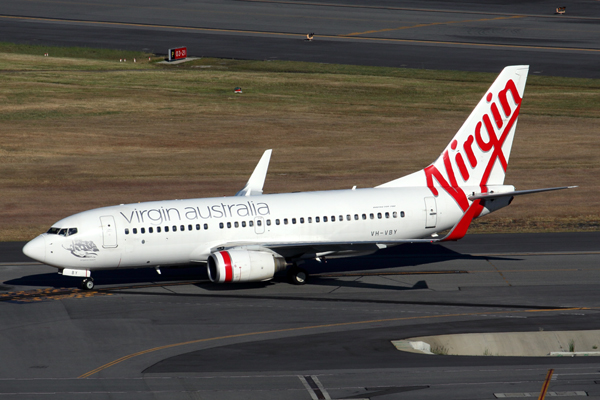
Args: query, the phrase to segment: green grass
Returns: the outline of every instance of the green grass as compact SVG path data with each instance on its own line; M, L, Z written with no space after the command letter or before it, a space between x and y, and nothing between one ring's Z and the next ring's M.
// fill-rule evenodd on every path
M431 348L431 352L436 355L449 355L449 349L443 346L432 346Z
M154 54L144 52L84 47L65 47L53 46L35 45L17 44L6 42L0 42L0 53L10 54L31 55L41 56L47 53L52 57L85 59L94 60L100 60L113 61L122 58L128 59L131 61L136 58L141 61L146 60Z

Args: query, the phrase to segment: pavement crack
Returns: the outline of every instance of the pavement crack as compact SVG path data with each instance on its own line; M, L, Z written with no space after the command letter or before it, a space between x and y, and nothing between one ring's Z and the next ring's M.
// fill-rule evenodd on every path
M511 284L506 278L503 274L490 260L491 259L486 259L486 260L495 270L502 278L505 281L508 286L512 286Z

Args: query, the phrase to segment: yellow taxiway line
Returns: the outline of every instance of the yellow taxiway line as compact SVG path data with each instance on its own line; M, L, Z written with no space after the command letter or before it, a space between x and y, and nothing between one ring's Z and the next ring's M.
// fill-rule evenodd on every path
M104 25L130 27L136 27L180 30L202 32L210 32L239 33L261 35L295 37L304 38L305 34L292 33L286 32L276 32L249 30L223 29L217 28L189 27L154 24L114 22L93 21L69 19L0 15L0 19L34 20L36 21L75 23L94 25ZM598 53L600 49L566 47L498 44L462 42L452 41L442 41L392 38L383 38L360 36L350 36L342 34L343 35L318 35L318 38L322 38L342 40L369 41L399 43L410 43L425 44L480 47L495 48L530 49L547 50L553 50Z
M113 366L138 356L158 351L176 347L205 342L216 341L235 338L246 337L269 334L278 333L320 329L334 327L352 326L376 323L393 322L408 320L428 319L454 317L458 317L484 315L495 315L534 312L547 312L566 311L589 310L593 308L581 307L575 308L566 308L542 310L537 309L489 312L463 313L439 315L416 316L371 320L318 325L290 328L244 333L200 339L166 345L152 348L127 355L117 359L85 373L77 378L87 378L97 373L107 369Z

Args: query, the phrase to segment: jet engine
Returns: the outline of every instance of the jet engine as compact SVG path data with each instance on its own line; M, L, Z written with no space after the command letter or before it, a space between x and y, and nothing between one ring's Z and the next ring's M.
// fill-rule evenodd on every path
M228 250L213 253L209 255L207 266L208 274L211 281L216 283L266 281L272 279L275 273L286 268L286 263L285 259L277 254L266 251L238 250Z

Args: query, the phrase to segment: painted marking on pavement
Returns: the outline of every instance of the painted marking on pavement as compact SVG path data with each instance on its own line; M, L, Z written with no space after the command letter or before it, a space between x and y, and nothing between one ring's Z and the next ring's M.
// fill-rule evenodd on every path
M494 393L495 398L538 398L539 393L519 392L521 393ZM549 397L561 397L582 396L588 396L587 392L583 391L565 391L563 392L548 392L545 394Z
M87 378L99 372L130 359L146 354L158 351L181 346L206 342L245 337L288 332L295 332L327 328L338 327L351 326L390 322L425 319L434 319L456 317L481 316L523 313L568 311L597 309L592 307L578 307L574 308L566 308L537 310L533 309L489 312L461 313L403 317L360 321L337 323L271 330L265 331L251 332L207 338L199 339L156 347L130 354L117 359L85 373L79 376L79 378Z
M53 18L35 17L29 17L6 15L0 15L0 18L22 20L75 23L94 25L119 26L166 29L205 32L213 32L236 33L261 35L282 36L295 37L304 39L305 34L285 32L276 32L249 30L242 30L215 28L174 26L170 25L112 22ZM406 43L464 46L475 47L501 48L524 49L553 50L590 52L599 53L600 49L569 47L543 46L519 45L496 44L468 42L427 40L388 38L376 38L360 36L332 35L319 35L319 38L324 38L342 40L351 40Z
M330 396L326 390L320 382L317 376L298 376L301 381L309 393L313 400L331 400Z
M444 25L458 24L465 23L476 22L508 19L525 18L525 16L519 15L513 16L507 16L492 18L487 18L470 20L454 21L449 21L419 24L410 26L406 26L394 28L389 28L385 29L375 30L360 32L351 33L341 36L355 36L376 33L394 31L410 29Z

